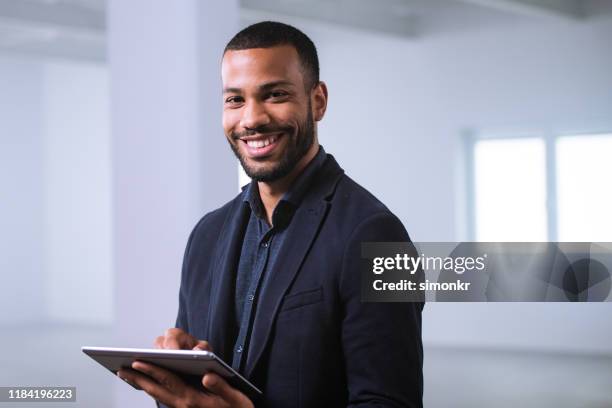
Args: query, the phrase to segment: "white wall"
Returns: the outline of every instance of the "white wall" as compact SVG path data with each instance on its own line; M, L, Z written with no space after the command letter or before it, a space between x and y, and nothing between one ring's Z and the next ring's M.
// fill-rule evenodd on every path
M43 66L34 61L1 56L0 61L0 286L0 324L21 324L39 320L43 313L42 252L42 159L43 155L42 142L42 78Z
M110 236L111 221L110 204L110 177L111 171L108 124L108 77L102 66L67 61L13 56L0 58L0 184L3 193L0 202L0 265L1 271L0 322L25 326L45 323L112 324L112 258Z
M43 99L44 107L44 152L43 161L44 181L43 190L44 226L43 230L44 248L43 254L46 315L52 321L93 324L113 324L113 298L111 184L109 93L108 70L103 65L56 61L45 63L43 76L44 88Z
M589 22L576 22L523 18L519 24L424 37L408 40L337 28L301 20L283 19L305 30L314 39L320 54L322 79L328 83L330 95L328 112L320 127L320 142L334 155L349 174L385 202L403 221L414 241L452 241L465 239L464 185L462 181L462 145L460 136L466 129L511 131L538 130L577 131L612 130L612 54L609 41L612 36L612 18L597 18ZM427 344L465 345L538 349L612 352L612 325L606 324L612 312L612 304L432 304L427 304L424 316L424 339Z

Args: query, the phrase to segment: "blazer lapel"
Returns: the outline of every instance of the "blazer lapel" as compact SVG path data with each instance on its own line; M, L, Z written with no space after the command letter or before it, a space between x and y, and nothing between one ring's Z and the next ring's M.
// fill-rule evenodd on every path
M247 378L251 375L254 367L264 350L266 344L283 296L293 281L315 237L321 223L327 211L328 203L321 203L317 206L306 209L299 208L289 226L283 247L270 273L274 278L269 280L265 292L261 295L253 325L252 334L249 346L249 352L245 369L245 374Z
M245 370L245 377L250 378L258 361L260 360L270 336L271 331L282 300L284 296L299 270L303 261L309 250L329 209L330 203L326 198L332 194L343 172L330 154L328 161L314 182L315 186L312 192L305 197L302 204L296 211L289 225L284 244L273 267L269 272L275 278L268 280L268 285L260 298L253 326Z
M215 353L225 361L231 361L233 344L231 343L236 336L236 329L234 319L234 294L235 276L242 245L242 241L250 212L248 204L244 202L241 197L229 212L219 236L214 253L215 259L212 263L213 267L212 274L212 284L208 317L208 340L211 344Z

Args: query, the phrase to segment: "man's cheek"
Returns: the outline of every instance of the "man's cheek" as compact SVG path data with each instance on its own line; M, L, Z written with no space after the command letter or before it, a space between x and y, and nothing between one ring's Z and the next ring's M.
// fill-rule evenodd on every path
M222 126L226 135L227 136L238 130L237 128L239 121L239 117L236 112L231 110L225 109L222 116Z

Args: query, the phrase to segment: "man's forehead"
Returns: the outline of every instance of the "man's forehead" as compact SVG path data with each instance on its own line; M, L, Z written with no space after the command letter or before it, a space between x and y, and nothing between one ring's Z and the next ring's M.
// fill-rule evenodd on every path
M241 50L229 50L224 54L222 62L222 75L224 84L229 82L258 81L268 81L272 78L279 80L294 80L301 79L301 73L299 61L299 57L294 47L284 45L267 48L256 48Z

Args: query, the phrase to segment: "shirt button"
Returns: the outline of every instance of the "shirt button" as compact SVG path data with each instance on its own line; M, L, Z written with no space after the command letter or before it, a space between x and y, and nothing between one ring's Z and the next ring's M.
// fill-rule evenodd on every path
M242 353L243 349L243 347L241 344L239 347L238 345L236 352L238 353Z
M265 249L266 248L269 246L269 243L267 242L263 242L262 245Z
M252 294L248 296L248 301L251 302L254 300L254 294L253 296Z

